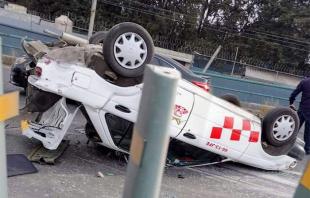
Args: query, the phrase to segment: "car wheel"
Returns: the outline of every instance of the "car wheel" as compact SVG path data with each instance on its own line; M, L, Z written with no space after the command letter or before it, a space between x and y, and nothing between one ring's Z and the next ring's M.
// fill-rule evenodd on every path
M90 37L89 42L91 44L103 44L106 37L107 33L106 31L99 31L97 32Z
M262 128L264 139L271 145L278 147L285 145L293 140L295 140L298 133L299 127L299 121L298 116L295 111L294 111L289 108L282 107L278 107L278 108L273 109L267 113L263 120L262 124Z
M227 95L220 96L220 98L235 105L239 107L241 107L241 105L240 101L237 96L230 94L225 94Z
M126 23L121 23L111 28L109 32L107 33L103 49L104 58L114 72L124 77L137 77L143 75L144 69L146 64L150 62L153 56L154 50L154 46L153 41L151 37L147 31L141 26L135 23L125 22Z

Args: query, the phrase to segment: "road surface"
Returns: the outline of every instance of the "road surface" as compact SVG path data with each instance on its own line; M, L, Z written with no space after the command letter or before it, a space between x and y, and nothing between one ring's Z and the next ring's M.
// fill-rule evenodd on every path
M118 157L112 154L105 148L91 144L87 145L87 140L85 136L83 128L86 120L79 114L65 138L70 140L70 146L59 159L55 165L45 165L35 164L39 172L35 174L11 177L8 179L9 191L9 197L15 198L36 197L59 197L63 198L70 197L100 198L121 197L125 180L126 162L123 157ZM191 197L203 198L210 197L252 197L292 197L308 158L304 160L293 170L280 172L276 171L265 171L236 163L224 163L210 166L195 168L184 168L170 167L165 169L161 190L160 197L174 198L178 197L182 198ZM19 127L19 120L16 118L6 122L6 145L8 154L23 154L28 155L40 142L31 140L21 135ZM5 84L5 91L7 92L21 89L9 84L9 68L4 66ZM25 102L25 98L21 95L20 102L22 107ZM104 177L102 178L96 176L99 171L103 173Z

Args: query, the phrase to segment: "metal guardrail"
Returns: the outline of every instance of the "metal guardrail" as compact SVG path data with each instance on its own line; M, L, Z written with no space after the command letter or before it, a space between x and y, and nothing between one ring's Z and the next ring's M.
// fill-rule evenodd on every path
M226 68L227 71L223 71L225 70L221 71L227 73L225 74L242 75L243 72L244 74L245 68L245 67L249 67L254 68L261 71L265 71L274 73L275 77L279 75L279 74L283 74L289 76L301 78L304 76L295 74L268 68L266 67L259 66L249 63L241 61L238 61L227 59L221 57L217 57L215 59L215 63L212 65L214 65L220 64L228 66ZM196 63L194 63L195 65L195 67L204 67L204 66L207 62L211 56L205 55L198 55L198 56L202 56L205 58L198 58L197 55L195 57ZM215 68L211 66L211 71L212 69L214 70ZM198 59L200 63L197 63ZM236 68L234 66L235 64ZM241 69L242 71L239 70Z
M289 97L294 88L277 84L273 84L251 80L234 76L219 74L211 72L204 73L198 72L194 70L194 74L195 73L199 75L206 75L211 78L211 89L213 94L217 96L228 94L233 94L239 97L242 102L265 104L276 106L287 106L289 103ZM296 102L299 103L300 101L299 97Z
M221 86L212 86L213 88L220 89L236 93L236 92L239 93L253 95L262 97L271 98L271 99L288 101L288 98L277 96L267 94L255 93L249 91L245 91L241 90L233 89Z
M37 32L27 29L15 27L5 24L0 24L0 36L2 39L3 54L8 55L14 56L18 56L23 54L23 51L20 44L22 39L26 38L32 40L41 40L47 42L49 42L55 39L55 38L49 35Z

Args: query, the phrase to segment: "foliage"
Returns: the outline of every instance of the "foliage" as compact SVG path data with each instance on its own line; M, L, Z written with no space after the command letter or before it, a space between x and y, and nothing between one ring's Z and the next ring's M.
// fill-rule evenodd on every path
M283 64L290 65L292 69L308 69L307 58L309 54L310 38L310 0L197 0L98 0L95 27L96 30L101 30L105 28L109 28L114 24L125 21L131 21L136 22L146 27L157 40L168 41L167 48L171 48L188 52L201 51L205 48L215 49L219 44L223 45L224 49L234 53L236 47L239 47L239 60L243 57L250 57L264 61L271 65L278 64ZM9 2L14 2L26 6L29 10L33 10L46 14L52 19L64 13L74 20L76 26L87 28L91 0L73 0L69 1L53 0L12 0ZM163 41L160 45L164 45Z

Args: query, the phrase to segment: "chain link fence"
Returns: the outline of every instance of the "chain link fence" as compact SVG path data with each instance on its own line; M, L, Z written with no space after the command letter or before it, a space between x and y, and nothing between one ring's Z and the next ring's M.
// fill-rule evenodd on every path
M248 50L245 48L239 48L239 53L236 54L236 48L239 46L234 46L226 47L224 46L218 55L215 61L210 69L219 72L243 76L245 72L245 66L248 65L259 68L262 70L271 71L276 75L280 72L288 75L307 76L310 72L309 68L301 70L291 66L292 65L278 64L274 64L255 59L248 57L242 56L242 50ZM212 55L218 46L205 39L197 38L194 40L185 40L175 39L164 35L152 34L155 46L180 52L196 55L195 64L193 65L201 68L205 66L205 60ZM71 12L58 13L57 15L53 15L28 9L28 14L39 16L43 20L51 22L56 18L62 14L68 16L74 23L73 31L77 33L84 34L86 35L88 31L89 16L85 16L77 15ZM94 28L95 31L107 30L117 23L128 21L137 20L132 22L140 22L138 17L134 19L127 13L123 11L121 15L111 14L108 18L104 18L104 16L97 15ZM7 3L4 1L0 1L2 7ZM140 24L147 28L149 24ZM97 9L104 9L100 7ZM201 57L197 54L203 55Z

